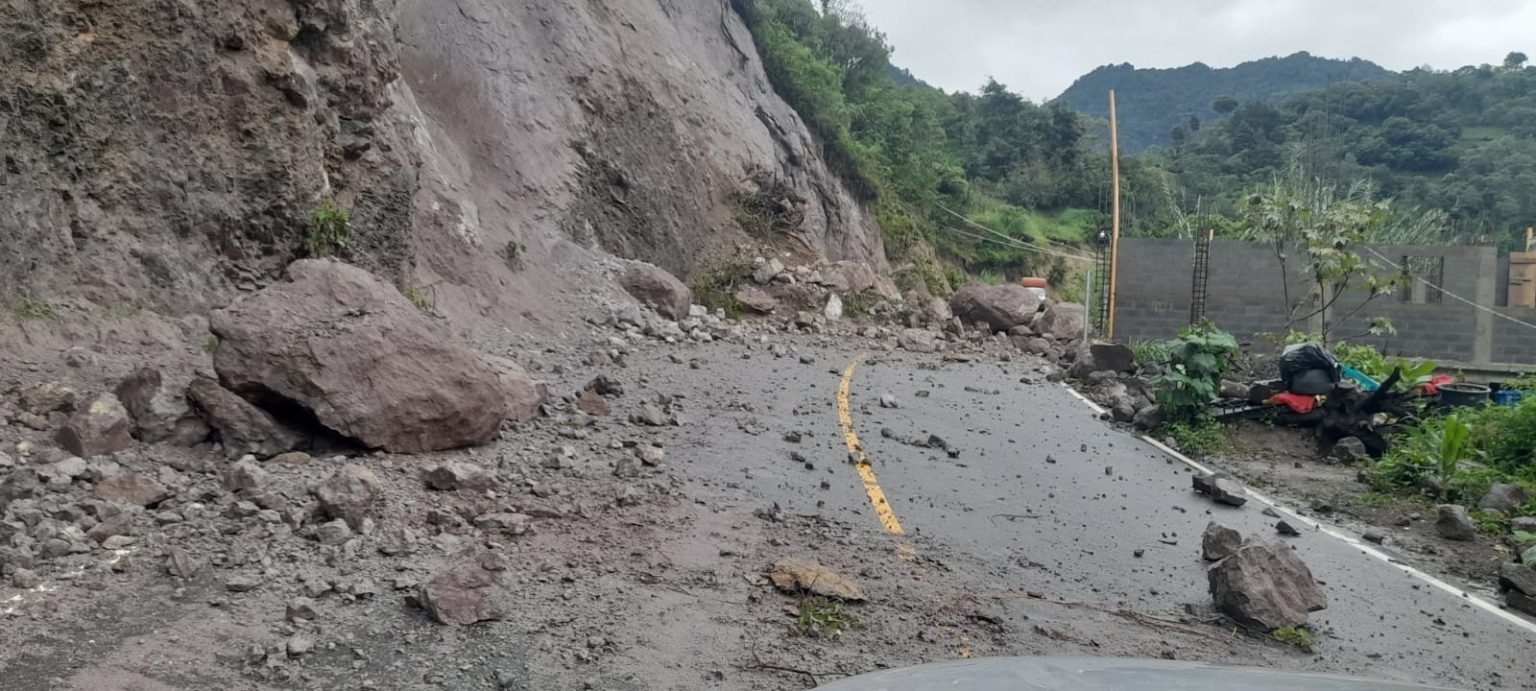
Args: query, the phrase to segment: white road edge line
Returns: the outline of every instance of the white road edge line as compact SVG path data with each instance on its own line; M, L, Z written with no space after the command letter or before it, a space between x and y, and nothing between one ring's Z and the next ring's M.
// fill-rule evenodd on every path
M1252 498L1303 524L1307 525L1356 549L1365 554L1400 570L1412 577L1465 600L1473 605L1535 635L1536 624L1520 616L1505 610L1493 603L1422 571L1396 561L1388 555L1364 543L1362 539L1331 526L1325 525L1306 517L1245 485L1244 490ZM1211 473L1210 469L1148 435L1135 435L1140 439L1148 443L1169 456L1200 472ZM1098 414L1102 414L1104 410L1064 383L1064 388Z

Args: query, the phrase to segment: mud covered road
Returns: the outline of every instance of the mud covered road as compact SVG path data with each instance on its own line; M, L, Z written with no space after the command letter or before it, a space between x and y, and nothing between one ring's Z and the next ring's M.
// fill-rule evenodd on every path
M955 362L888 349L889 339L776 337L749 343L639 347L619 364L596 365L578 348L538 353L552 392L576 391L598 373L623 382L610 416L549 418L509 429L491 448L426 456L353 456L377 472L386 492L376 531L334 548L271 526L222 517L233 500L208 490L180 509L186 520L144 537L119 567L94 566L27 591L0 590L0 689L612 689L798 689L876 669L970 656L1055 654L1197 660L1361 675L1466 688L1530 688L1536 673L1532 625L1411 574L1291 515L1302 535L1281 539L1257 498L1236 510L1190 492L1190 467L1147 442L1108 426L1083 402L1028 361ZM1313 615L1316 654L1241 632L1211 615L1199 535L1210 520L1293 545L1324 586L1330 607ZM499 594L508 616L467 628L432 623L412 601L415 588L467 544L500 550L509 564ZM796 631L797 598L776 592L762 577L768 565L785 556L808 556L860 583L869 599L848 609L860 619L837 640L813 639ZM468 497L424 490L420 470L449 459L495 469L496 496ZM486 510L488 502L534 513L526 535L492 538L455 516ZM328 460L270 468L275 482L302 486L329 473ZM648 405L665 399L679 424L653 426L630 421ZM205 564L191 576L168 576L165 554L176 547ZM665 461L653 468L634 463L636 445L665 448ZM312 592L313 617L288 616L289 603ZM254 580L254 588L230 588L232 575Z

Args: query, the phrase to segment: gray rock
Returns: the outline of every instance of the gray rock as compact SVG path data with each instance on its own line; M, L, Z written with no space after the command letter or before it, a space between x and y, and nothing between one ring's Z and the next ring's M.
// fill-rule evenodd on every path
M899 408L899 401L893 394L882 394L879 398L879 406L882 408L892 409Z
M448 462L437 465L422 476L427 486L433 489L446 491L461 490L482 491L494 488L497 484L495 476L489 471L479 466L461 462Z
M1502 590L1517 590L1527 595L1536 596L1536 567L1512 562L1506 562L1501 565L1499 575L1499 583Z
M1033 331L1043 336L1048 336L1058 341L1065 342L1080 341L1083 337L1085 322L1085 311L1083 305L1071 303L1055 303L1046 309L1032 324Z
M52 412L73 412L79 396L75 390L58 382L43 382L21 390L19 403L22 409L30 414L45 417Z
M770 258L755 267L752 273L752 277L753 281L759 284L767 284L773 281L775 277L784 272L785 268L784 264L777 258Z
M779 306L779 300L756 286L745 285L740 287L734 292L733 297L747 309L757 314L769 314L775 311Z
M1163 423L1164 417L1161 409L1159 405L1154 404L1143 407L1137 411L1133 418L1133 425L1138 429L1145 431L1149 431L1155 429Z
M132 436L133 425L127 411L114 394L104 393L92 400L88 405L74 413L55 435L55 439L61 447L78 456L87 457L118 452L131 447L134 443Z
M671 424L673 420L671 416L664 412L661 406L651 402L647 402L642 404L639 410L630 416L630 421L635 424L650 426L665 426Z
M254 461L247 457L233 464L224 471L222 480L224 488L230 492L251 494L260 492L270 481L270 474Z
M521 535L527 532L531 519L530 515L508 512L481 514L472 521L477 528L488 532L512 535Z
M636 447L636 457L641 461L643 465L652 467L659 466L664 462L666 454L664 449L651 445L644 445Z
M343 544L352 538L353 532L345 520L337 519L316 526L315 537L322 545L335 546Z
M836 293L832 293L828 295L827 301L822 311L823 315L828 319L834 321L840 320L843 316L844 312L844 303L840 296Z
M451 558L449 563L432 575L420 588L419 601L432 619L444 624L465 626L484 621L500 619L505 615L505 611L496 598L496 591L507 565L501 556L485 550L467 550Z
M904 329L898 337L898 346L905 350L916 353L932 353L938 351L938 343L937 336L934 332L924 329L917 329Z
M1209 494L1214 501L1221 504L1237 507L1243 506L1248 499L1243 487L1234 480L1226 477L1218 477L1212 480Z
M1511 590L1505 594L1506 605L1513 609L1527 614L1532 616L1536 616L1536 596L1527 595L1515 590Z
M1278 533L1283 536L1296 537L1300 535L1300 533L1296 528L1286 521L1282 520L1277 522L1275 526Z
M12 586L18 589L27 590L34 588L42 584L43 580L42 576L34 571L24 568L16 568L12 574L11 581Z
M687 319L692 301L692 291L685 284L670 273L656 266L634 261L619 281L619 285L635 299L654 308L661 315L675 321Z
M1242 545L1242 537L1238 531L1213 521L1208 524L1202 536L1202 557L1208 561L1218 561L1234 554Z
M301 657L311 652L314 647L314 643L312 639L302 635L294 635L287 639L285 643L285 649L288 657L293 658Z
M292 622L301 620L310 621L316 619L315 601L308 597L299 596L291 599L285 604L285 618Z
M188 386L187 397L206 422L217 434L227 456L233 459L248 455L265 458L291 451L303 442L301 436L278 422L269 414L210 379L198 377Z
M1478 532L1476 525L1468 515L1465 507L1453 504L1437 505L1437 520L1435 526L1437 533L1443 538L1456 541L1471 541L1477 536Z
M1135 371L1134 352L1127 346L1110 343L1093 343L1078 347L1071 367L1068 370L1068 375L1075 379L1084 379L1094 372L1105 371L1128 373Z
M508 405L501 375L492 365L444 333L442 328L408 302L394 286L357 267L335 261L305 259L288 266L289 282L275 283L211 314L210 327L220 340L213 361L221 382L230 390L252 396L276 397L310 412L320 424L367 447L398 453L420 453L484 444L495 437L507 415Z
M1285 546L1260 543L1249 543L1212 567L1208 573L1209 587L1217 609L1240 622L1267 631L1278 628L1302 626L1307 622L1309 613L1326 608L1326 597L1313 578L1310 571L1293 550Z
M1023 286L1015 284L992 285L972 284L963 287L950 298L949 305L953 314L967 324L983 322L994 332L1005 332L1016 326L1029 324L1035 317L1041 303L1040 298Z
M1329 456L1335 460L1345 463L1353 463L1365 460L1369 457L1364 443L1360 439L1353 437L1348 437L1338 441L1331 450Z
M1536 516L1522 516L1511 519L1511 530L1536 534Z
M325 517L344 520L352 529L360 529L363 521L377 502L381 494L380 484L375 474L367 468L357 465L347 465L335 472L315 488L313 493L319 501L320 511Z
M227 590L231 592L242 593L254 590L260 586L262 582L259 577L252 575L236 575L230 577L225 580L225 586Z
M1509 514L1514 512L1529 501L1530 497L1524 489L1517 485L1504 483L1494 483L1478 502L1477 507L1484 510L1494 510Z

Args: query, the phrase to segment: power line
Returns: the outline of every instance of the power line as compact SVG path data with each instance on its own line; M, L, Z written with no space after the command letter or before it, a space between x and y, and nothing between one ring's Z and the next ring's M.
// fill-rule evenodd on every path
M1414 279L1437 291L1441 294L1445 295L1479 310L1489 313L1494 316L1536 330L1536 325L1502 313L1451 292L1421 277L1414 275ZM1362 246L1368 251L1398 270L1403 271L1403 267L1369 246Z
M1076 261L1092 261L1089 259L1074 255L1056 252L1031 245L1023 244L1016 241L1002 241L989 237L973 233L951 226L946 228L948 231L981 241L1002 245L1008 247Z
M1091 258L1066 252L1052 250L1023 242L1013 237L979 224L941 204L935 205L969 225L1002 239L1002 242L968 233L952 228L950 229L973 238L994 242L1019 249L1077 261L1092 262Z

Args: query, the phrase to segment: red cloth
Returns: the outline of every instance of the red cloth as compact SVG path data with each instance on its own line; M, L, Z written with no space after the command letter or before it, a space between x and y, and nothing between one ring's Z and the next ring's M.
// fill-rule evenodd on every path
M1434 375L1424 386L1424 390L1426 394L1432 396L1437 395L1438 391L1438 387L1447 384L1455 383L1456 379L1450 375Z
M1297 414L1305 414L1310 412L1315 408L1317 400L1315 396L1304 395L1288 392L1282 392L1271 397L1266 402L1273 405L1284 405Z

